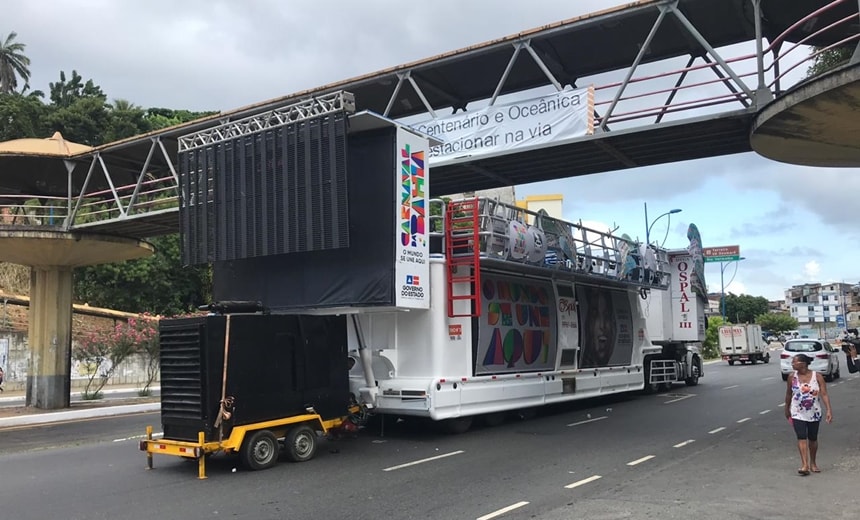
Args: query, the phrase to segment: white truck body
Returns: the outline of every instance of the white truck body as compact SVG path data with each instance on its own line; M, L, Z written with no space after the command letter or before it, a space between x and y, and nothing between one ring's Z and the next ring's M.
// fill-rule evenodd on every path
M356 359L350 372L351 392L378 413L446 420L517 410L645 388L653 359L671 367L671 379L664 375L662 381L685 381L695 376L687 366L701 366L697 351L691 348L682 368L662 357L667 347L650 342L641 294L664 295L669 279L667 251L655 249L646 264L630 241L482 198L482 204L497 208L489 211L483 205L480 220L480 239L467 242L481 244L480 258L471 265L463 265L460 256L451 270L451 250L429 254L429 279L420 281L430 300L427 309L354 309L348 339L349 354ZM572 243L566 256L560 246L557 255L551 251L559 236L550 231L562 225L571 226L565 235ZM694 337L701 326L691 315L674 319L692 319ZM516 219L487 216L518 213Z
M749 362L754 364L760 361L768 363L770 358L766 343L762 336L761 326L756 324L740 324L738 325L724 325L719 328L719 346L722 359L732 365L736 362L743 364Z
M643 301L643 309L646 319L646 326L651 342L661 347L661 353L648 357L648 363L651 367L646 384L656 387L669 385L674 382L686 382L694 385L703 374L701 351L706 329L705 302L704 291L696 290L697 284L694 284L696 262L692 253L685 249L668 251L669 275L668 291L649 291Z

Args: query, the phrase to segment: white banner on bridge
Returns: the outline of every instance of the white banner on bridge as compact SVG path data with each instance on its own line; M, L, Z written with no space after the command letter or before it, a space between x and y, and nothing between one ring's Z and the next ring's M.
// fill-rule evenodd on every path
M477 111L461 113L446 117L429 120L414 125L414 129L443 141L440 145L431 147L429 163L436 166L467 158L472 159L560 141L593 133L594 90L592 86L581 89L560 91L551 95L487 107Z

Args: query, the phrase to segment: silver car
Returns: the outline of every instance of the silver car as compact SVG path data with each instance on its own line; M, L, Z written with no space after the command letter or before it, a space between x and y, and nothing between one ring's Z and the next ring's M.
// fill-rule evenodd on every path
M791 361L796 354L804 354L814 359L809 366L810 370L820 373L828 382L840 377L839 360L839 351L833 348L826 340L801 338L786 341L780 354L780 365L782 377L784 382L792 372Z

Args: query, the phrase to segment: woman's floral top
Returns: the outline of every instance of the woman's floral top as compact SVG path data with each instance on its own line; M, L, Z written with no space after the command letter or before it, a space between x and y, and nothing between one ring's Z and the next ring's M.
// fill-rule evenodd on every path
M822 411L819 386L816 372L811 371L812 377L808 383L801 383L796 372L792 376L791 390L792 396L790 407L790 414L792 419L810 422L817 422L822 420Z

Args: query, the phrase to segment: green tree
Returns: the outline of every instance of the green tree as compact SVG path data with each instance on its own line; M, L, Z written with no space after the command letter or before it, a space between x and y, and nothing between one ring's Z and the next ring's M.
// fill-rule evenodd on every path
M60 80L49 84L50 98L52 110L48 116L48 123L52 131L60 131L67 140L92 146L96 146L104 143L107 130L110 126L110 116L105 96L100 87L94 84L91 79L84 82L81 76L73 69L71 79L67 80L65 72L60 71Z
M43 94L37 91L26 95L17 92L10 94L0 94L0 119L3 123L0 127L0 141L4 141L28 137L48 137L49 129L46 120L49 109L43 102L41 98Z
M709 317L706 332L706 336L703 345L702 354L705 359L712 359L720 357L719 344L719 327L725 324L721 316Z
M855 45L852 41L852 44L823 51L816 55L807 71L806 77L809 78L816 76L847 63L854 54ZM820 47L816 47L809 51L813 54L822 50Z
M208 112L196 112L185 110L176 110L152 107L146 110L146 118L153 130L170 127L212 115L219 113L210 111Z
M108 105L108 127L105 132L105 138L106 142L110 142L149 132L152 128L152 122L147 118L147 114L145 110L127 100L121 99L116 99L112 104Z
M29 67L30 63L29 57L23 54L26 45L15 41L17 34L16 32L11 32L0 46L0 93L8 94L13 92L17 89L19 75L25 84L29 81L30 75Z
M80 268L75 271L75 299L94 305L132 312L148 312L166 316L182 314L210 301L211 271L208 267L183 267L181 262L178 235L168 235L151 240L157 252L149 258Z
M736 295L729 293L725 298L725 316L728 322L733 323L754 323L757 316L768 312L768 300L763 297L756 297L748 295Z
M756 317L756 323L760 324L762 328L777 333L790 330L794 330L798 328L798 321L786 313L765 313Z

